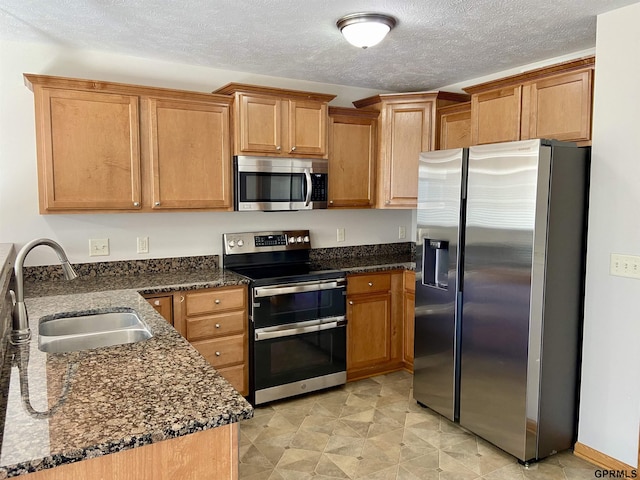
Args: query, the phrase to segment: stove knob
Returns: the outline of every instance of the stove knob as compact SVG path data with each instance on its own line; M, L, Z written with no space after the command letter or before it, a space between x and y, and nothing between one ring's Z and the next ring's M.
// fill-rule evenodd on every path
M297 243L301 243L303 242L303 238L302 236L298 236L296 239Z
M244 241L240 239L240 240L237 241L237 245L238 247L242 247L244 245Z
M235 241L233 240L229 241L228 244L229 248L234 248L235 246Z
M303 239L304 243L309 243L310 241L310 239L308 235L305 235Z
M295 237L290 237L289 236L288 241L290 244L294 244L296 241Z

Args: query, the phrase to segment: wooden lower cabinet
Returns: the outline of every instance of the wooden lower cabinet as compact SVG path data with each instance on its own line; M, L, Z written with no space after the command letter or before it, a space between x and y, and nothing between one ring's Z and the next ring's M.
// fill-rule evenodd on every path
M247 287L242 285L198 290L184 293L183 319L184 329L182 333L186 338L216 369L234 388L243 395L248 395Z
M415 272L411 271L404 271L404 287L403 334L403 358L404 368L413 373L414 353L415 314Z
M159 296L151 295L144 295L147 300L160 315L172 325L174 325L173 316L173 294L164 294Z
M401 271L385 271L385 272L348 275L347 282L347 379L349 381L403 368L402 367L402 316L397 313L402 312L402 285L403 279Z
M234 480L238 478L239 454L239 430L237 422L227 425L106 455L27 474L20 477L29 480L81 480L92 479L115 480L168 480L193 479L210 480L225 479Z

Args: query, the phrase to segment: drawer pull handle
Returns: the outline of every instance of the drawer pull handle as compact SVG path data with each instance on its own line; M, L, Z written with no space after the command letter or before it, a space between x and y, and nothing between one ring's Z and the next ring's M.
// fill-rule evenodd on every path
M219 299L215 299L215 304L220 304L220 300Z
M221 352L217 351L216 350L215 355L219 357L221 354Z
M215 326L215 328L219 329L220 328L220 324L218 323L216 323Z
M349 301L349 304L352 305L353 305L353 301Z
M367 284L371 287L374 285L372 284L374 283L370 282Z

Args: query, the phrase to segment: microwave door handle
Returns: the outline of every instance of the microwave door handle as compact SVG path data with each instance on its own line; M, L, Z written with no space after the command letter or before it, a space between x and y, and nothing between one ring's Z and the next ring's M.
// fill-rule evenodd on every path
M310 170L307 168L304 169L304 173L306 180L306 192L305 207L309 205L311 200L313 187Z

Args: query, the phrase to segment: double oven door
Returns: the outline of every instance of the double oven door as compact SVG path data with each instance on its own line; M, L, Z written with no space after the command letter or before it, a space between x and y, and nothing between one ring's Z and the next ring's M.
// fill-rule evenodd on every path
M255 405L278 399L345 383L346 379L346 301L345 292L346 282L344 278L337 278L253 287L251 303L252 325L252 389Z

